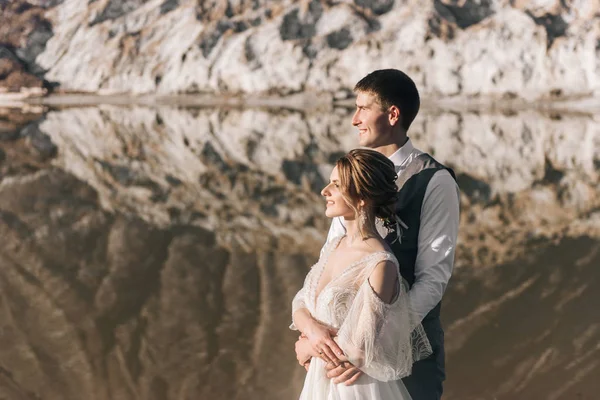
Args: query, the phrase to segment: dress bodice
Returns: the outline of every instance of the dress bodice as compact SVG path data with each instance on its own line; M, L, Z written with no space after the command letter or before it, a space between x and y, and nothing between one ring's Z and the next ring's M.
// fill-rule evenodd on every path
M406 283L400 275L397 259L392 253L385 251L374 252L350 264L323 287L317 296L316 291L329 257L344 236L334 239L326 246L320 259L310 270L301 289L296 295L292 303L292 315L299 309L307 309L312 317L336 329L336 341L350 362L372 377L382 381L396 380L409 374L414 361L432 353L426 336L418 320L411 311ZM370 285L369 278L376 266L383 261L392 261L395 265L399 284L396 296L390 304L382 301ZM293 323L290 328L297 329Z
M359 289L374 267L381 261L390 260L398 267L396 259L392 253L385 251L380 251L369 254L350 264L338 275L333 277L322 289L317 295L317 288L330 255L337 247L344 236L340 236L330 242L318 263L314 265L306 279L305 286L307 290L306 299L308 300L306 306L315 318L337 329L341 326L354 299Z

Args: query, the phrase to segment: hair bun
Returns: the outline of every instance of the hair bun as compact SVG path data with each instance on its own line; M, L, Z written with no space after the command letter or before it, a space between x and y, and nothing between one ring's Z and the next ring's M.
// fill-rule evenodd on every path
M393 162L382 154L373 150L365 149L355 149L339 159L337 165L340 177L341 189L349 205L357 212L356 205L359 200L363 200L372 208L374 216L395 225L392 221L395 221L395 211L398 194L398 188L396 182L398 177Z

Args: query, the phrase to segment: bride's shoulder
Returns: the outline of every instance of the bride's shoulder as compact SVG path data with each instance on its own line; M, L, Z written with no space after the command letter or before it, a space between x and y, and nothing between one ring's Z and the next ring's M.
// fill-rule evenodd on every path
M385 242L378 240L374 238L370 238L365 240L358 246L354 248L354 258L362 263L371 263L377 260L383 261L384 260L393 258L393 254L387 246Z
M368 238L370 239L366 239L363 243L365 252L370 253L391 252L388 245L387 244L384 240L377 238Z
M392 264L397 264L396 258L394 254L387 243L383 240L375 238L371 238L365 241L365 255L374 255L368 259L373 260L373 256L380 264L380 262L388 261Z

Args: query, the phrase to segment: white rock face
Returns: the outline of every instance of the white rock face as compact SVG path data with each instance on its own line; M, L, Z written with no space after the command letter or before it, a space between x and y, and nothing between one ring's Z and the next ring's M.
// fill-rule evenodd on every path
M132 1L101 0L88 4L88 0L67 0L48 11L47 16L52 22L54 35L36 61L47 70L46 79L59 82L62 89L106 93L163 93L203 92L225 94L287 94L304 91L347 93L361 77L375 69L392 67L404 70L415 80L424 97L515 98L529 100L600 95L600 21L597 3L580 1L566 3L557 1L516 2L512 6L503 1L428 2L416 1L345 1L332 4L322 1L257 1L258 8L244 2L217 3L205 10L193 0L170 1L154 0L142 4Z

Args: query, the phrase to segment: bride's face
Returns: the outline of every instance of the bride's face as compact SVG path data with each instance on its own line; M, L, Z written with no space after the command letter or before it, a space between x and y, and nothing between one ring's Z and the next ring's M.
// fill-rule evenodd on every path
M321 191L321 195L325 197L326 203L326 208L325 215L330 218L339 217L344 217L347 219L354 219L355 213L353 209L349 206L342 196L340 180L337 167L335 167L330 176L330 183Z

